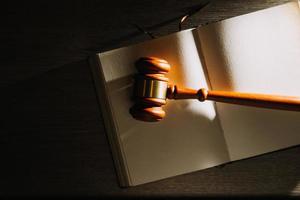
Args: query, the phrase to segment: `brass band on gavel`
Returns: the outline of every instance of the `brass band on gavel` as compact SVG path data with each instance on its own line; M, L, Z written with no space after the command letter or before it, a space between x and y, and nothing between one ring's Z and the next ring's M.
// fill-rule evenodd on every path
M160 80L146 78L148 77L141 75L136 78L136 93L135 93L137 97L146 98L153 98L164 99L164 101L167 97L167 92L168 82Z

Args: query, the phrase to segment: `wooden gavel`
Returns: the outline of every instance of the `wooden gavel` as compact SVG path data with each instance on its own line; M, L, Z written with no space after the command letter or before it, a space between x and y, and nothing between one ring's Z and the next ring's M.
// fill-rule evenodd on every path
M206 100L210 100L218 102L250 106L265 108L285 110L296 111L300 111L300 97L281 96L261 94L224 91L210 91L204 88L197 90L185 88L179 88L175 85L170 85L168 82L168 78L164 76L170 71L170 64L165 60L153 57L143 57L136 62L136 66L139 73L135 78L134 92L133 96L136 103L130 110L131 115L136 119L144 121L153 122L160 121L165 115L165 111L160 107L166 104L166 99L197 99L202 102Z

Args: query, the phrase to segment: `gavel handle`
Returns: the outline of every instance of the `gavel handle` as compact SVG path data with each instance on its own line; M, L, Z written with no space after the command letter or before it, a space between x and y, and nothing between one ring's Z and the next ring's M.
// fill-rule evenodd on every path
M174 86L169 86L167 93L167 98L172 99L198 99L201 101L210 100L218 102L241 105L265 108L285 110L296 111L300 111L300 97L285 96L273 95L261 94L249 93L245 93L225 91L209 91L203 88L199 90L187 89L181 89Z

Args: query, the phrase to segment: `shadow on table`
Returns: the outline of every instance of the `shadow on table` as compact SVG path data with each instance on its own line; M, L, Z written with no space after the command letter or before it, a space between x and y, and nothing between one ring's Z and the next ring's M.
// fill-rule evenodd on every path
M7 88L1 94L1 109L2 113L1 120L1 144L2 148L1 165L6 170L1 170L0 181L2 195L54 195L97 194L114 188L118 189L114 169L107 142L100 112L97 103L89 68L86 60L75 63L69 64L43 74L21 82Z

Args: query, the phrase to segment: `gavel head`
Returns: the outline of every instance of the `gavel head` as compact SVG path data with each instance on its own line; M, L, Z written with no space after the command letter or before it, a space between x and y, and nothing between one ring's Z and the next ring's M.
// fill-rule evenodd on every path
M160 121L165 115L165 111L160 107L166 103L168 84L168 78L164 76L169 72L170 66L168 62L162 59L157 58L153 57L143 57L138 60L135 64L137 69L139 73L136 75L135 80L134 90L133 97L135 104L130 110L131 115L136 119L149 122L153 122Z

